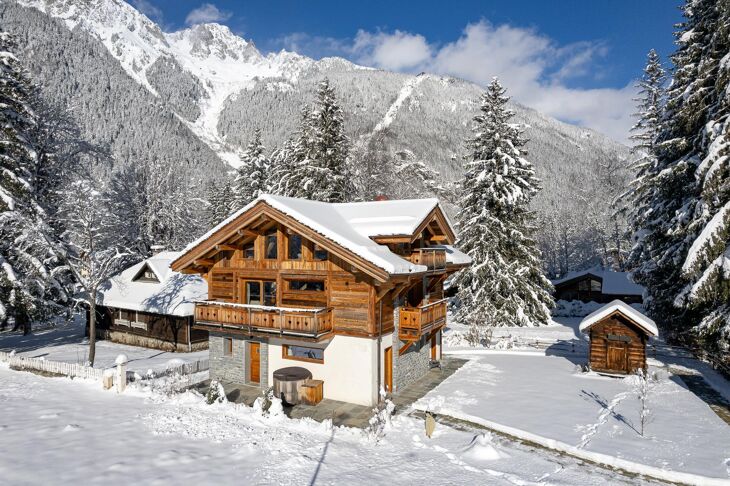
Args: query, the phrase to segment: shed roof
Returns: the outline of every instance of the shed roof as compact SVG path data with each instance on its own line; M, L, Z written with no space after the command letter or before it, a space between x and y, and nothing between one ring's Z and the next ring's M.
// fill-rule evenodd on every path
M204 279L197 275L186 275L170 270L170 263L182 253L178 252L161 252L126 269L102 284L98 294L97 303L104 306L169 315L184 317L194 315L195 300L206 300L208 291L207 284ZM157 277L159 282L146 281L142 279L134 280L146 265Z
M615 312L619 312L629 319L646 332L656 337L659 335L656 323L651 319L633 307L620 300L616 299L595 311L584 318L581 322L579 328L580 332L585 332L591 327Z

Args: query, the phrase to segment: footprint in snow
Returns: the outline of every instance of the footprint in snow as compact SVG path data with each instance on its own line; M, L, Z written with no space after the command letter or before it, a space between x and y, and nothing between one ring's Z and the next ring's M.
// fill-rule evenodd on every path
M67 424L63 429L64 432L73 432L81 429L81 427L79 425L75 424Z

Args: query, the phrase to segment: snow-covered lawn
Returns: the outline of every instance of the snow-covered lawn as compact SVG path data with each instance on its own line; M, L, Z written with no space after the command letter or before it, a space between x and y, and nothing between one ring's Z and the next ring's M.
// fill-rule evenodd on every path
M652 388L648 400L651 417L643 438L639 433L639 402L628 380L578 372L576 364L585 360L583 355L549 356L536 352L504 352L475 356L451 377L415 404L417 408L428 410L483 424L494 423L567 444L581 450L600 453L659 468L713 477L730 479L730 428L702 400L686 389L679 379L662 370L657 371L660 379Z
M48 378L0 367L0 404L0 434L6 446L0 456L0 476L4 484L379 484L547 484L581 485L634 484L640 481L586 465L572 459L514 443L501 438L473 434L438 425L433 439L425 438L423 421L399 415L383 439L375 445L360 429L334 428L307 420L292 420L282 417L262 417L250 408L231 404L206 406L200 396L189 392L172 398L131 387L122 395L99 389L98 384L63 378Z
M21 334L8 332L0 333L0 351L10 352L14 350L18 356L41 358L48 360L71 363L85 363L88 357L88 339L84 337L84 323L78 320L70 323L62 323L53 328L37 331L25 336ZM208 350L189 353L173 353L152 349L97 340L94 368L107 368L114 367L116 357L121 354L125 354L129 358L128 369L143 374L150 370L161 371L166 369L173 359L175 363L196 361L208 358Z

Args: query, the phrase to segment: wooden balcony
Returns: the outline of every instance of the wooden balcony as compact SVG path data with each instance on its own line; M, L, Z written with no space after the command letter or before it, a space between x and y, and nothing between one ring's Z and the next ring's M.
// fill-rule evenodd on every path
M418 339L426 333L446 323L447 304L447 300L445 299L416 308L410 307L404 307L400 309L399 320L399 339L406 341L413 341Z
M420 249L414 249L411 254L410 261L415 264L427 266L428 271L438 271L446 269L446 251L442 248L422 248Z
M332 331L332 308L315 308L311 309L274 307L210 301L196 302L195 314L196 326L210 330L215 329L245 333L252 335L257 333L274 334L291 337L319 338Z

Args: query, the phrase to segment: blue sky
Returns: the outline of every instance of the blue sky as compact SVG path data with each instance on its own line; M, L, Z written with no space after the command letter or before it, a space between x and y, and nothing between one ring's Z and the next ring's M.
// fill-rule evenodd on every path
M673 51L673 24L681 20L678 0L615 0L435 1L403 2L374 0L357 2L301 1L265 1L261 2L214 0L210 2L183 0L129 0L138 8L169 31L180 29L195 23L214 21L228 25L235 33L252 40L264 52L286 48L317 58L336 54L358 63L395 71L412 72L424 71L452 75L483 84L497 74L516 100L562 120L592 127L620 140L626 140L633 110L634 84L644 64L647 51L654 47L664 58Z

